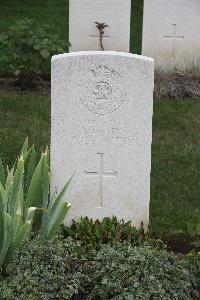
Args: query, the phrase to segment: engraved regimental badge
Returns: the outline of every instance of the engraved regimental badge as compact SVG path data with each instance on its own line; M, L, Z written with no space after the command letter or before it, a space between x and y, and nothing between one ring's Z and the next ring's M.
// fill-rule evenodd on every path
M81 101L86 108L94 114L103 115L111 113L119 109L123 103L126 98L124 94L122 82L122 77L119 73L112 69L106 66L97 66L89 71L89 76L86 76L84 82L84 86L82 86Z

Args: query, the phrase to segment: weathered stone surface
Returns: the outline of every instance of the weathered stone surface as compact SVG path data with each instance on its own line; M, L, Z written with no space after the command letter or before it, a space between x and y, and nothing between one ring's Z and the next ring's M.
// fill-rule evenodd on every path
M116 215L119 219L132 220L135 225L139 226L141 221L148 223L149 215L150 181L151 155L153 92L153 73L154 65L152 59L136 55L113 52L80 52L54 56L52 60L52 115L51 150L52 190L62 187L66 180L75 172L74 178L66 198L72 205L66 224L70 224L72 219L76 220L83 216L101 219L106 216Z
M143 37L143 42L142 51L143 55L148 55L153 57L157 66L164 69L171 69L176 68L183 70L190 68L197 67L200 63L200 0L172 0L168 1L164 0L145 0L144 3Z
M109 50L129 52L130 32L131 0L100 0L102 1L94 0L70 0L69 9L69 40L71 44L70 51L95 50L101 50L99 46L99 33L94 22L105 23L110 27L105 28L104 33L103 43L105 50Z

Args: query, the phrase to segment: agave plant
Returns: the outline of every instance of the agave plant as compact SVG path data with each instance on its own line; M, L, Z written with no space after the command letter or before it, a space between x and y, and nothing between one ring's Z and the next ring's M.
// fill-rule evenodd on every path
M59 194L50 198L50 183L49 160L49 152L47 148L42 154L38 164L36 164L36 155L34 147L28 148L28 140L27 138L22 148L20 157L11 170L7 172L7 177L5 174L2 162L0 159L0 268L5 269L6 265L10 262L17 251L25 239L29 237L32 225L32 223L37 222L37 227L39 227L39 233L42 239L52 239L56 231L63 222L71 205L63 201L65 193L73 177L69 179ZM42 218L35 218L35 213L36 209L42 212Z
M18 160L16 168L12 168L9 172L9 169L6 178L1 160L0 161L0 267L4 273L5 272L6 266L12 259L16 252L19 248L25 239L29 236L36 207L29 207L25 213L24 206L23 177L24 175L24 157L20 156Z
M26 192L26 197L25 202L26 210L33 206L38 208L42 213L42 219L37 218L33 220L37 222L36 227L39 228L39 233L42 238L48 239L52 239L54 234L63 222L67 214L70 207L68 203L63 201L64 196L69 186L73 176L69 179L61 191L58 195L54 195L50 198L50 179L49 156L49 152L47 147L45 152L42 152L41 157L38 164L36 166L36 154L33 146L28 150L28 140L27 138L22 148L22 152L28 161L29 160L27 173L24 179L24 188Z
M31 179L27 194L26 205L27 208L32 207L33 205L39 208L43 211L40 229L39 232L42 238L48 239L52 239L56 231L60 226L63 222L71 205L66 202L63 202L64 195L72 179L72 177L69 179L61 191L58 195L54 195L50 199L50 183L49 160L48 148L44 153L42 153L41 158L33 173L31 170L31 173L33 174ZM30 158L30 163L32 164L31 160ZM28 179L30 176L28 173ZM31 169L29 166L29 171Z

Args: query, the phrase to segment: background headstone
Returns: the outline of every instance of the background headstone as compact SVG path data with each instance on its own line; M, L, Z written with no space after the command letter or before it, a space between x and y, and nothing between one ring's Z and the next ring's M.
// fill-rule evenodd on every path
M76 220L83 216L96 219L115 215L119 219L132 220L135 225L139 226L142 220L147 226L149 217L150 181L151 157L153 90L153 82L154 64L152 59L136 55L113 52L83 52L59 55L52 57L52 108L51 149L52 191L62 187L67 179L75 172L74 178L66 198L72 205L66 223L70 224L72 219Z
M143 33L142 52L145 55L152 56L155 60L156 65L165 69L169 69L177 67L179 69L187 69L200 64L200 0L150 0L152 1L146 0L144 2Z
M94 0L70 0L69 7L69 40L71 44L70 51L80 51L84 50L87 51L92 50L96 51L101 50L99 46L99 33L94 22L105 23L110 27L105 28L103 42L105 50L112 50L116 51L129 52L130 38L130 27L131 5L131 0L100 0L102 1Z

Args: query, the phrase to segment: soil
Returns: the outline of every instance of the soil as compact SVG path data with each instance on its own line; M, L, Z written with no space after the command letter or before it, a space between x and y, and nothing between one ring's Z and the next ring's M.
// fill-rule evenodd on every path
M200 99L200 74L193 75L187 74L167 74L164 73L160 74L155 74L155 81L154 96L158 98L162 98L164 99L169 98L180 99L189 98L196 99ZM0 95L5 95L30 92L39 95L50 96L50 90L51 86L50 79L50 75L45 75L42 80L36 80L31 83L31 87L24 89L15 78L7 77L0 77Z
M50 96L51 85L49 77L42 80L34 80L36 81L32 82L31 87L24 89L15 78L10 78L2 77L4 78L0 78L0 96L16 94L23 94L29 92L33 93L37 95L44 96Z
M172 235L172 236L165 238L163 238L163 241L166 243L168 250L172 251L176 253L178 253L185 254L194 249L194 246L191 244L196 240L190 236L182 235Z

